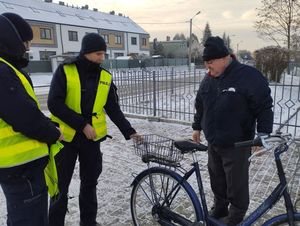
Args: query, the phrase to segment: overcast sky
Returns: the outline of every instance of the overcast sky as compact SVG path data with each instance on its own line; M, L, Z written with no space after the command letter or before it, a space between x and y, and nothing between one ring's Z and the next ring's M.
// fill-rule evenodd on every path
M159 40L165 40L167 35L173 38L176 33L183 33L189 37L189 21L198 11L202 12L193 19L193 31L201 40L203 35L203 31L207 22L209 23L213 35L218 35L222 37L224 31L231 37L232 43L232 47L235 51L238 45L238 49L247 49L252 51L261 47L272 44L264 40L259 38L254 28L254 22L256 19L256 13L255 9L261 6L260 0L83 0L61 0L66 3L81 6L88 4L90 9L95 8L103 12L108 12L113 10L117 13L122 13L131 18L149 33L151 42L155 37ZM160 24L162 23L176 23L174 24ZM58 0L54 0L57 4Z

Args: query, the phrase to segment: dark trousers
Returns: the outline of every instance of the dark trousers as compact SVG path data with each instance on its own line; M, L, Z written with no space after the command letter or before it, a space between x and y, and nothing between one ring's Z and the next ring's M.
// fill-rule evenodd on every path
M16 174L9 175L4 179L2 178L0 182L3 191L6 198L7 208L7 226L48 226L48 201L47 188L45 183L44 172L43 173L44 166L37 166L35 167L29 168Z
M250 156L250 149L248 148L239 149L229 148L219 148L209 144L208 149L208 168L210 177L211 185L212 190L214 194L214 202L216 207L222 207L226 206L227 207L230 202L229 215L230 215L243 217L248 209L249 201L249 164L248 159Z
M102 154L100 151L100 143L88 140L83 137L75 137L71 143L64 143L65 146L57 156L57 164L60 194L56 197L50 200L49 219L49 226L64 226L65 216L67 211L68 199L68 190L72 177L77 157L77 155L79 159L80 181L81 179L79 199L80 220L83 225L96 225L97 208L98 210L97 202L96 189L98 177L100 176L102 169Z

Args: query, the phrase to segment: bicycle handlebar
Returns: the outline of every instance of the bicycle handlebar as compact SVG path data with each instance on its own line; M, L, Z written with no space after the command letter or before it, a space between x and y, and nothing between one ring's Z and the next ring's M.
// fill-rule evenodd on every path
M260 137L255 138L254 140L250 140L239 142L237 142L234 144L235 148L251 147L254 146L263 146L262 141Z
M234 144L235 148L247 147L258 146L262 146L267 149L270 149L276 143L284 143L293 140L291 134L284 134L276 133L274 134L267 135L265 136L261 136L256 138L252 140L243 141L241 142L237 142Z

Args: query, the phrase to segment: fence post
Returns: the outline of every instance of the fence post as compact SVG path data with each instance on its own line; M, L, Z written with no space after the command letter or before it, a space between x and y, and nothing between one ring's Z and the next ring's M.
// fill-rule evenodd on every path
M157 111L156 106L156 75L154 70L153 72L153 116L156 116L156 109Z
M145 102L145 91L146 93L145 89L144 85L145 87L144 82L148 83L147 82L147 78L145 76L145 71L143 68L141 72L142 72L142 74L140 80L142 83L142 100L144 104Z
M175 93L174 92L174 67L172 67L171 74L171 94Z

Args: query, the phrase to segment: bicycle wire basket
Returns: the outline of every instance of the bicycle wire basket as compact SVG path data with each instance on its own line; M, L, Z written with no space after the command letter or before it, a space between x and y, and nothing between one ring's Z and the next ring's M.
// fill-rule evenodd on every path
M136 155L141 157L143 162L147 163L152 162L168 166L178 167L180 166L180 162L183 158L183 155L180 150L175 147L174 144L174 140L171 139L166 137L155 134L149 134L147 135L143 135L141 141L134 142L134 147Z

